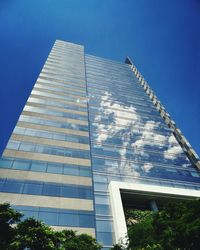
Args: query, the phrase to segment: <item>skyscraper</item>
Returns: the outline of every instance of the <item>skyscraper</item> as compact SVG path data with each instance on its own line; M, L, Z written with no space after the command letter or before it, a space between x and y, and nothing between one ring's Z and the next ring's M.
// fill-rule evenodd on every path
M7 145L0 162L0 202L7 202L27 216L33 216L44 221L56 229L70 228L96 236L99 242L103 242L105 250L126 234L126 226L124 216L123 207L135 207L156 209L170 199L189 199L195 197L200 197L199 176L200 161L198 157L159 101L144 79L128 57L125 64L85 54L83 46L61 41L56 41L39 76Z

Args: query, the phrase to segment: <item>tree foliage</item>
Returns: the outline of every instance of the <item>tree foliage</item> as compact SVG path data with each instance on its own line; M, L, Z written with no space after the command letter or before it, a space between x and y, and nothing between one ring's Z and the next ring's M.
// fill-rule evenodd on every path
M21 219L23 215L11 208L9 204L1 204L0 207L0 250L21 250L25 249L36 250L99 250L103 247L92 237L86 234L77 235L75 231L69 230L65 230L57 232L43 222L36 220L33 218L28 218L22 221ZM18 223L14 226L12 225Z
M12 227L12 225L19 222L22 216L22 214L18 212L11 208L9 204L5 203L7 204L1 204L0 207L0 249L5 250L3 249L7 249L8 244L10 244L15 236L16 234L16 228Z
M154 236L152 223L153 217L151 212L149 211L135 211L135 216L134 218L136 222L131 226L130 226L128 231L129 241L129 247L133 248L134 249L138 249L142 246L145 246L149 244L153 244L154 242Z
M165 206L161 211L155 212L135 210L131 210L126 213L128 224L128 240L126 249L137 250L200 250L200 200L192 200L190 201L170 203ZM123 250L122 246L118 245L119 250ZM114 249L115 245L112 249Z
M185 202L177 203L171 203L158 213L155 213L153 220L153 226L155 234L155 238L160 242L164 249L172 250L176 249L185 250L196 250L200 249L200 200L194 200Z

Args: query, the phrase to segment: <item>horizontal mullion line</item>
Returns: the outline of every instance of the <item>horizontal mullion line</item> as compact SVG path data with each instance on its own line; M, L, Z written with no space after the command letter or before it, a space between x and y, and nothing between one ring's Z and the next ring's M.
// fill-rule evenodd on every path
M84 74L85 76L85 72L83 69L82 72L79 68L75 70L74 69L73 67L70 67L70 65L62 63L54 62L54 60L47 60L44 66L50 67L54 69L66 70L64 69L68 68L71 72L75 73Z
M61 86L65 88L71 88L82 92L86 92L86 86L81 85L72 83L72 82L61 81L59 80L53 80L50 78L45 78L47 77L43 78L40 77L38 78L36 84L37 82L51 84L57 86Z
M92 186L92 183L91 178L88 177L68 175L59 174L42 172L38 172L27 170L29 171L10 169L2 169L1 167L0 172L1 179L2 178L7 178L16 179L27 180L31 181L32 180L50 182L55 183L70 184L75 185Z
M55 70L57 72L63 73L67 74L65 73L76 74L78 76L86 77L85 76L85 72L83 71L79 71L75 70L77 71L71 69L67 67L63 68L59 66L54 66L50 64L46 63L45 64L43 68L44 69L51 70Z
M122 97L138 99L140 100L141 99L146 101L146 100L148 101L147 97L148 97L145 93L141 95L139 95L133 91L126 92L122 91L119 89L117 90L121 93L120 94L116 91L110 90L105 90L107 89L103 90L95 89L89 87L88 89L88 93L91 94L95 94L97 96L106 96L105 92L110 93L112 93L112 96L116 96L115 95L119 98Z
M114 100L111 99L110 101L116 103L114 104L125 105L128 107L129 107L128 105L132 106L133 108L135 104L136 105L143 107L149 107L149 106L151 107L156 108L151 105L150 101L148 106L148 103L144 102L139 102L141 101L137 100L126 101L126 103L123 103L117 100L118 99ZM92 97L90 93L89 96L89 101L90 105L88 106L100 107L93 104L94 102L99 102L100 104L101 100L102 99L98 100L97 97L93 96ZM106 102L108 101L103 101ZM92 101L93 103L91 103Z
M57 117L62 117L68 119L73 119L79 121L85 121L85 123L80 123L83 125L88 125L87 120L88 120L86 116L83 116L71 113L57 111L52 109L47 108L43 106L44 107L38 107L27 105L26 105L23 110L23 111L27 111L36 113L43 114L51 115Z
M45 65L49 65L47 64L53 65L57 67L63 68L67 67L69 69L73 72L83 72L84 70L84 65L80 65L80 67L76 66L73 66L75 65L71 62L63 61L51 58L52 57L48 57L48 58L45 63Z
M76 82L70 81L69 80L67 81L62 79L62 80L59 79L46 76L39 76L38 79L42 79L55 82L60 82L65 84L72 85L76 86L81 87L84 89L85 89L85 82L81 84Z
M81 71L76 72L78 71L73 71L69 68L65 67L67 68L65 70L61 70L60 67L56 68L57 67L52 67L46 65L46 63L42 69L42 73L44 70L44 72L46 71L51 73L64 75L71 76L76 76L78 78L85 79L85 74L83 73L80 74L79 72Z
M86 96L86 88L80 87L72 84L68 84L59 82L58 84L58 82L46 80L38 78L37 82L36 83L42 84L47 86L48 85L54 87L56 87L62 89L62 88L66 90L70 90L81 93L82 94L83 92Z
M72 130L78 134L84 132L84 133L88 133L88 126L84 125L80 125L69 123L64 123L59 121L55 121L49 120L46 118L34 116L32 116L21 114L19 120L17 121L24 122L31 124L38 125L50 126L56 129L58 128L61 129L68 129Z
M119 161L119 158L114 158L97 155L93 155L93 157L95 157L97 159L110 160L114 160L118 162L127 162L141 165L142 164L149 164L149 161L140 160L138 161L139 160L133 161L135 160L124 160L120 159ZM170 163L165 164L161 163L163 164L156 162L151 162L154 166L154 167L156 166L161 167L159 166L166 168L178 168L178 166L173 164L168 164ZM180 168L178 169L185 170L189 170L188 168L186 169Z
M119 151L117 150L124 149L125 149L129 151L130 153L131 151L133 152L133 147L128 146L124 147L123 145L119 146L116 143L114 148L113 145L114 144L108 144L102 143L104 144L99 143L95 143L95 141L92 141L92 148L95 149L94 145L105 146L104 151L104 152L108 152L108 156L109 154L109 152L114 152L119 153ZM152 153L156 155L163 155L164 151L162 153L161 150L157 151L159 150L145 149L145 151L142 147L141 151L139 148L139 152L142 151L144 151L144 153ZM187 157L184 152L180 153L179 152L179 157L184 159L187 158ZM166 155L172 156L176 156L177 158L177 154L170 153L166 153ZM152 142L152 146L153 144L154 143L158 143L161 141L156 140ZM103 155L94 153L94 156L105 156ZM145 140L144 141L144 142L151 143L151 141ZM170 144L164 144L162 145L170 146ZM119 158L112 157L110 158L117 159ZM138 154L133 153L133 155L133 156ZM112 149L110 150L109 151L109 146ZM178 142L176 145L177 146L179 146ZM120 158L120 155L119 156Z
M116 73L110 72L102 71L98 72L92 71L87 70L86 75L86 76L89 82L90 81L97 80L101 81L105 80L104 81L116 82L114 83L122 82L121 86L126 86L127 83L129 85L133 83L140 89L142 89L141 85L140 87L138 80L134 78L129 75L125 74L122 72L117 71Z
M140 107L144 107L147 108L148 107L149 109L149 106L154 108L155 110L155 108L152 103L152 106L150 102L150 105L148 105L143 102L142 103L137 101L135 101L130 103L132 105L136 105ZM91 106L89 107L93 107L98 109L100 107L96 105L94 105L93 103L89 105ZM115 103L121 105L121 102L116 100L109 100L112 102L114 101ZM90 97L92 96L88 97L95 100L95 97ZM104 101L107 102L109 101Z
M64 99L53 97L49 98L48 96L39 95L35 94L31 94L30 97L37 98L44 100L49 100L49 99L55 102L62 103L60 104L72 105L72 106L85 108L86 111L86 104L82 103L72 102L73 101L68 101Z
M45 104L41 104L29 101L26 104L26 106L36 107L40 107L45 109L58 111L66 113L76 114L82 116L87 116L88 114L86 112L80 111L69 109L58 107L56 107L52 105Z
M64 45L64 43L60 44L62 43L55 43L53 47L53 49L65 51L70 51L77 54L77 55L80 54L82 55L84 52L84 47L80 45L73 46L75 45L71 44L73 45L69 45L69 43L66 44L66 41Z
M75 81L82 82L84 84L85 84L85 80L83 79L78 79L74 77L68 76L63 76L56 74L54 74L46 72L41 72L39 76L40 77L48 77L53 79L57 79L61 81L73 81L71 82Z
M84 113L86 112L86 108L85 108L78 106L66 104L55 101L52 101L54 100L47 98L49 99L43 99L38 96L39 97L36 97L30 96L28 100L28 102L37 103L44 105L49 105L60 108L73 110L78 111L84 112Z
M80 199L71 198L59 197L55 197L51 196L51 198L48 196L41 196L37 195L37 199L35 199L35 195L18 194L10 193L0 193L0 199L2 203L8 202L9 203L17 205L26 206L36 206L43 207L56 208L65 209L84 210L93 211L93 202L92 200Z
M84 68L84 60L81 58L80 57L76 58L75 58L73 54L71 58L69 56L68 58L66 57L59 56L52 54L51 54L49 55L47 61L48 59L55 60L56 60L60 62L64 62L72 65L71 66L71 67L74 66L74 68Z
M85 121L74 119L69 118L65 118L61 116L48 115L41 113L30 111L24 111L23 110L22 115L34 116L37 117L46 118L54 121L58 121L62 123L62 122L76 124L80 125L84 125L88 126L88 123Z
M63 48L63 47L69 49L69 48L76 51L80 51L83 52L84 50L84 46L82 45L72 43L61 40L56 40L53 47L55 46L59 46Z
M69 49L69 47L66 51L66 48L63 54L63 52L59 50L54 47L53 47L49 55L52 55L57 57L61 57L65 59L67 57L69 57L69 60L73 60L75 59L79 60L77 59L83 60L84 55L83 51L78 51L75 49Z
M54 44L54 46L58 46L62 47L75 49L77 52L77 50L79 51L80 49L81 53L84 49L84 46L82 45L72 43L61 40L56 40Z
M35 160L16 158L6 157L2 157L0 160L0 168L9 169L20 170L38 172L54 173L57 174L67 175L88 177L91 178L91 171L90 167L86 168L84 166L64 164L62 163L54 163L47 161L43 161L43 162Z
M139 116L143 117L147 117L146 114L147 116L148 114L148 118L152 119L150 118L158 118L160 119L161 117L159 113L157 114L151 114L142 110L138 110L137 108L136 113L136 115ZM133 120L131 119L127 116L128 117L122 116L120 116L116 115L117 118L128 120ZM111 108L113 107L106 109L105 107L105 111L110 111L111 113L115 111L115 109ZM92 113L94 112L92 112L91 111L90 116L91 114L102 115L96 112ZM120 111L124 113L122 114L126 114L126 112L128 116L128 112ZM130 112L129 115L132 114L134 115L135 114Z
M66 60L67 59L69 60L67 61L75 60L79 60L77 59L83 60L83 58L84 52L82 51L73 50L69 49L60 49L59 47L59 49L55 47L53 47L49 55L52 56L61 57Z
M94 61L97 61L102 63L103 62L108 65L113 65L111 64L117 65L121 67L124 67L125 63L124 63L117 61L105 58L103 58L96 56L88 54L86 54L86 62L90 60L91 60L92 65Z
M120 76L117 78L112 78L108 76L100 77L95 76L93 77L88 77L87 75L87 79L88 85L98 83L96 82L101 83L108 86L113 87L114 84L115 86L120 88L121 86L129 88L133 86L137 89L140 90L142 90L142 88L138 86L137 82L132 79L121 79Z
M137 112L136 114L132 114L138 117L136 119L127 117L121 116L115 114L115 118L118 118L118 123L120 119L123 122L119 124L123 124L122 125L124 124L123 121L124 120L132 122L133 121L138 121L143 124L144 124L144 121L141 121L141 118L149 119L154 118L160 119L159 120L155 122L162 122L164 123L160 125L167 128L167 126L163 121L161 116L156 116L155 114L155 116L147 114L149 115L147 116L142 114L142 116L140 116ZM109 117L107 115L103 115L97 114L97 116L100 116L102 120L103 119L107 121L109 121ZM93 118L95 118L93 113L89 113L89 117L92 118L91 120L93 120ZM151 119L150 121L152 121ZM147 122L146 120L145 122ZM112 123L111 121L110 123Z
M88 136L77 135L79 131L78 130L76 134L74 130L74 134L70 133L67 134L54 129L52 132L49 128L48 131L46 127L50 128L47 126L46 125L44 129L43 126L40 125L34 126L34 124L31 124L26 123L25 125L19 126L16 125L14 130L13 133L13 134L24 135L34 137L34 136L43 138L55 140L58 142L62 141L76 143L84 144L88 145Z
M159 114L157 110L157 109L152 110L152 109L146 106L147 109L143 108L146 107L138 104L133 104L137 106L131 107L136 109L135 110L137 113L138 111L141 112L151 114L151 112L155 112L155 116L158 113ZM117 108L112 105L109 106L109 107L104 104L104 105L101 106L106 112L107 110L112 111L116 111L114 110L119 111L125 113L130 114L130 111L124 108ZM98 106L91 105L89 109L90 112L93 113L91 112L97 113L97 111L98 111L100 107ZM105 101L105 103L108 102L109 104L109 101ZM110 102L112 103L112 99Z
M76 51L80 51L83 52L84 50L84 46L79 44L76 44L68 42L61 40L56 40L53 47L59 46L57 47L65 48L69 49L69 48Z
M55 49L60 51L61 50L67 51L71 51L77 54L78 53L83 53L83 46L79 45L72 44L65 42L66 43L61 43L55 42L52 49Z
M92 122L92 124L90 120L90 125L92 128L92 130L99 131L96 127L100 125L106 126L105 127L106 130L107 128L106 129L107 124L102 123L98 122L99 123L95 122ZM163 126L159 125L159 128L161 128L165 131L173 132L172 131L172 130L166 126ZM123 125L119 124L115 124L115 128L118 129L116 128L120 128L124 129L124 125L122 124ZM145 129L141 126L144 125L144 122L143 124L140 124L140 128L143 129ZM135 128L135 125L134 126Z
M88 90L91 91L105 91L109 92L110 90L109 86L110 87L114 88L113 87L113 85L109 85L111 86L104 84L98 85L98 84L91 82L93 83L87 82ZM119 86L120 92L121 93L125 94L127 93L131 93L128 91L132 91L134 95L135 94L144 94L146 97L146 92L145 92L141 89L136 88L132 86L131 86L128 88ZM115 91L117 91L116 89Z
M19 122L15 125L18 127L27 128L37 129L41 129L45 131L54 132L62 133L68 135L66 134L72 135L76 135L80 136L89 137L89 133L87 132L75 130L62 128L59 128L51 126L35 124L27 122L17 121Z
M55 155L45 154L30 152L20 151L16 150L12 150L6 149L3 154L4 157L14 157L31 160L35 160L46 161L51 162L68 164L77 165L88 167L92 166L90 160L86 159L77 158L62 156Z
M61 96L71 97L78 98L84 100L86 100L86 97L76 95L68 93L68 94L61 92L57 91L49 90L42 88L34 87L33 91L34 90L39 91L47 93L49 93Z
M50 55L60 56L65 58L68 57L73 57L69 59L75 59L73 58L79 59L79 58L83 60L84 53L82 52L84 51L80 51L80 52L74 49L70 50L72 49L66 49L64 50L58 49L55 47L53 47L50 53Z
M54 146L58 148L64 148L81 150L85 151L89 151L90 149L89 145L87 143L85 144L77 142L72 142L60 140L50 139L36 136L24 135L13 133L10 139L10 140L14 140L20 142L24 142L41 145Z
M105 75L109 74L117 76L121 75L123 77L130 77L131 79L132 74L130 69L125 67L116 67L116 65L112 66L114 67L110 67L107 65L88 64L86 61L87 70L88 74ZM135 79L133 76L132 79L134 78Z
M127 69L127 68L124 63L119 64L113 63L108 63L104 61L99 61L91 60L91 61L86 58L86 65L89 70L96 70L104 72L105 71L126 71Z
M158 187L160 182L161 186L163 186L163 184L168 184L167 187L170 183L170 186L179 185L183 185L183 184L189 187L189 188L194 187L199 187L199 183L189 182L185 180L184 181L178 180L174 180L166 179L158 177L156 178L157 177L140 176L135 177L133 172L133 174L132 176L130 171L130 175L123 174L123 176L124 178L135 179L143 181L149 181L149 184L157 182ZM94 172L94 174L104 175L108 175L104 172L93 170ZM117 177L121 177L121 174L116 174L115 172L114 176ZM99 194L103 191L94 191ZM173 169L175 169L174 167Z
M153 133L157 135L165 136L169 136L173 135L173 132L169 130L170 131L163 130L165 131L163 131L156 129L152 131L151 128L147 129L146 127L144 130L144 128L140 126L141 127L137 126L134 126L134 129L131 130L132 133L137 132L135 133L142 134L145 132L149 133ZM102 130L96 129L93 128L92 131L93 135L94 133L99 134L110 135L110 131L106 132L106 130L100 131ZM113 137L107 137L110 138L121 138L121 135L118 135L117 133L113 135L111 136ZM138 130L135 130L136 129Z
M37 83L40 83L38 84L48 86L50 87L54 87L68 91L71 90L75 92L77 92L81 94L85 94L86 96L86 90L81 88L77 88L77 86L72 86L65 84L58 83L49 81L50 82L46 81L43 81L39 79L38 78Z
M82 62L84 58L84 53L78 53L78 51L74 50L66 50L64 53L59 51L59 50L56 51L53 47L49 55L49 56L53 56L62 59L60 60L65 60L67 59L69 61L80 60Z
M83 81L86 79L83 77L79 77L75 74L71 74L67 73L66 74L62 74L58 72L55 72L50 70L42 69L41 73L39 74L45 74L54 76L58 76L60 79L60 77L69 78L75 79Z
M121 90L124 93L130 93L130 90L132 94L141 94L145 96L146 96L146 92L145 92L141 89L140 89L132 84L132 83L125 87L121 85L122 83L116 84L116 81L114 84L113 81L107 81L91 80L93 81L89 80L87 82L87 86L90 91L97 89L97 91L104 91L109 92L107 93L114 91L112 90L117 91Z
M63 95L67 95L65 94L72 96L70 95L75 96L76 96L80 98L86 98L86 94L80 93L75 92L77 91L69 91L69 89L67 90L66 88L65 90L54 86L48 85L48 86L44 84L41 84L37 82L34 86L34 90L36 88L38 88L49 91L53 91L60 94L61 93Z
M114 104L112 103L117 104L125 106L126 105L125 101L121 101L116 98L116 101L113 97L109 98L111 99L105 100L102 98L101 99L98 97L102 97L103 95L98 95L89 93L89 98L94 99L98 99L96 100L103 101L105 103L104 106L109 103ZM154 111L158 111L157 110L153 104L147 102L147 103L140 101L142 100L137 99L133 99L130 101L128 101L134 105L144 107L148 107L148 109L152 110L152 107ZM110 104L110 107L106 107L111 109L113 105L111 106ZM130 108L128 105L127 108ZM135 108L133 105L132 108ZM122 96L121 96L122 98L124 97ZM101 104L102 106L104 105L102 104ZM122 109L125 110L125 108ZM119 107L118 109L120 110Z

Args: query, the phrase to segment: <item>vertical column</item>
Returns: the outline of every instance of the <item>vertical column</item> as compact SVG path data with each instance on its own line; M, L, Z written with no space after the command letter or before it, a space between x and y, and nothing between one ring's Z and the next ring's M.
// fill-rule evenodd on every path
M181 131L177 128L175 123L171 118L169 114L165 109L156 96L143 77L132 62L128 56L125 61L125 63L130 65L133 72L151 100L159 112L161 116L164 120L167 125L173 130L174 135L179 143L180 145L183 149L192 163L196 166L196 168L200 170L200 161L199 157L191 146L189 142L187 140L183 135Z

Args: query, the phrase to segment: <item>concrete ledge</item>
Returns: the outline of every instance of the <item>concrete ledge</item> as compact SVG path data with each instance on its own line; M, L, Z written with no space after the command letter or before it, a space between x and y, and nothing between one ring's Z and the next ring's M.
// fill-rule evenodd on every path
M148 194L149 193L153 193L162 196L162 195L169 196L173 195L174 196L181 198L195 198L200 197L200 190L195 190L179 188L167 187L151 185L140 184L136 183L131 183L121 182L111 181L109 185L110 198L111 204L111 208L113 219L115 238L116 243L120 241L125 244L125 240L124 239L127 235L127 229L124 212L120 193L120 190L124 190L135 191Z

